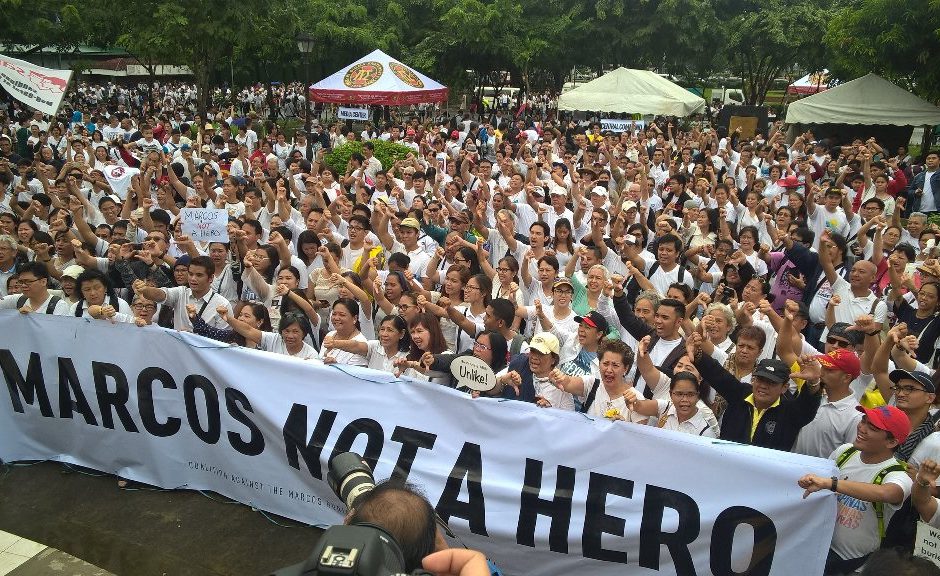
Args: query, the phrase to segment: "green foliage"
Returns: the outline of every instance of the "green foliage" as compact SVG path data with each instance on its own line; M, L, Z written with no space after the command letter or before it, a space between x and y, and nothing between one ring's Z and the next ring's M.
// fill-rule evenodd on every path
M830 70L837 76L847 80L874 72L902 86L935 103L940 102L940 69L937 65L937 57L940 52L940 0L862 0L839 11L831 21L825 36L825 42L833 56Z
M403 145L381 140L373 140L375 157L381 162L383 169L390 169L397 161L405 159L408 154L415 154L413 149ZM363 143L359 141L354 141L335 148L325 156L325 163L341 173L345 173L349 160L353 153L357 152L361 153Z

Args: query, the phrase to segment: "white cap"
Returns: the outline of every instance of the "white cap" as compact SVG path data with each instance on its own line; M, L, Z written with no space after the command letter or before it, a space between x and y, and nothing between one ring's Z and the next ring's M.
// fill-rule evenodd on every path
M637 209L638 207L636 203L636 202L628 200L622 204L622 209L623 211L627 211L631 209Z
M606 197L610 196L609 195L607 188L600 186L595 186L591 191L592 194L599 195Z

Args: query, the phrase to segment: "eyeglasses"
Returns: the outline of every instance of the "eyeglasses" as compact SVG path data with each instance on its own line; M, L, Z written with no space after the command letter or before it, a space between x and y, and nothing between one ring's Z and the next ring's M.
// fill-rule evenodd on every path
M678 398L694 398L700 395L696 392L671 392L671 395L675 396Z
M497 272L508 273L512 272L513 271L509 268L505 267L499 267L495 269Z
M356 231L361 232L365 230L365 228L360 226L348 226L348 230L351 231Z
M492 351L492 347L485 345L478 341L475 341L473 345L475 349L476 348L481 349L489 351Z
M573 290L567 289L554 288L553 291L554 292L561 295L569 295L573 294Z
M131 307L137 309L156 309L156 304L135 303L131 305Z
M39 280L40 280L40 278L36 278L28 279L20 277L17 281L21 284L27 285L27 286Z
M901 394L908 395L916 391L919 392L927 392L927 390L923 388L912 386L899 386L895 385L890 388L891 391L896 394Z
M439 212L442 210L439 208L429 208L427 209L431 212Z
M464 286L464 290L470 289L477 290L478 290L479 292L480 288L479 286L470 285L468 284Z
M398 306L399 310L403 312L413 307L416 307L416 305L403 304L399 304Z
M462 258L454 258L453 261L455 263L468 263L469 261L468 259Z
M848 348L852 345L847 341L837 339L833 338L827 338L826 343L840 348Z

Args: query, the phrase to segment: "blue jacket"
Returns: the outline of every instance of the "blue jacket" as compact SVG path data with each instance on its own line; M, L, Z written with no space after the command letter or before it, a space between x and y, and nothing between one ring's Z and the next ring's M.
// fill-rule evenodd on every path
M908 202L907 205L910 212L915 212L920 211L922 197L916 194L917 189L923 190L925 183L926 171L922 171L915 176L910 182L907 191ZM936 170L933 174L930 182L936 210L940 211L940 170Z

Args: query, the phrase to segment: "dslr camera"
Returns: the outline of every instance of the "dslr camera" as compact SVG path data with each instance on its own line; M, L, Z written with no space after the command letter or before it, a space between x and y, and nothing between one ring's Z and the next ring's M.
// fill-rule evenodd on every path
M304 562L275 571L271 576L330 576L334 575L355 576L394 576L406 574L404 570L405 562L400 546L393 536L383 528L372 524L331 526L322 534L310 556ZM371 470L360 455L350 452L345 452L336 455L329 463L328 483L336 495L350 508L355 508L362 498L375 487L375 480ZM418 569L410 574L434 576L429 572Z

